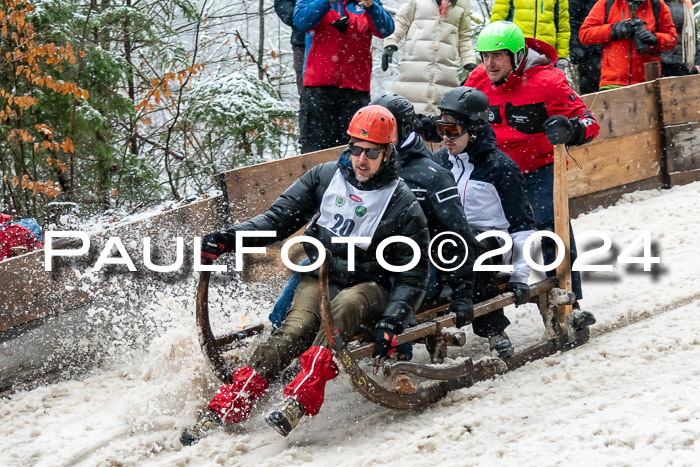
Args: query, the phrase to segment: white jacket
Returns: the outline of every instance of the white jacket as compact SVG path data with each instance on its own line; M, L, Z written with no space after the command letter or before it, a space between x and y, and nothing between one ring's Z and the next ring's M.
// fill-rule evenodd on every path
M404 37L405 41L399 75L393 92L404 96L414 103L416 113L438 115L437 104L447 91L459 85L458 74L459 67L469 63L477 63L471 40L470 0L457 0L455 5L449 7L446 16L441 18L436 0L406 0L394 18L395 32L384 40L384 47L391 45L397 46Z

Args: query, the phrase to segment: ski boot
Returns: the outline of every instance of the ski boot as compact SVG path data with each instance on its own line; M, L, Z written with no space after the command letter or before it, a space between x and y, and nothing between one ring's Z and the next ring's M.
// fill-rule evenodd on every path
M201 439L212 433L223 429L223 421L212 411L207 411L199 420L197 423L183 430L180 437L180 441L183 446L189 446L197 443Z
M298 424L305 413L305 407L294 398L286 398L281 409L272 411L267 414L265 418L266 422L280 434L286 437Z
M506 358L514 356L514 349L512 344L510 340L504 330L498 334L488 337L489 344L489 348L491 352L496 352L499 358Z

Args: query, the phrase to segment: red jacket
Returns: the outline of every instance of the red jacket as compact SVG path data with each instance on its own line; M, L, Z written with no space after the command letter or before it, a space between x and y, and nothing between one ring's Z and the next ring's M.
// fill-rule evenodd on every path
M644 64L651 62L660 62L660 50L671 50L675 47L677 40L677 35L668 6L660 0L659 19L657 28L650 0L647 0L638 7L634 16L645 21L648 29L655 33L657 41L648 54L639 54L635 48L633 39L627 39L611 40L611 29L613 24L625 19L632 19L631 8L626 0L615 0L610 9L606 24L605 19L606 0L599 0L593 7L579 30L579 37L582 45L605 44L602 58L600 86L609 85L629 85L645 82Z
M12 218L8 215L0 214L0 260L15 256L11 249L16 247L23 248L23 252L28 252L43 248L43 242L38 242L30 230L20 225L11 223Z
M598 134L600 127L595 119L576 93L571 89L564 74L552 65L557 59L557 53L552 46L536 39L525 38L528 49L526 57L519 71L511 73L506 82L496 87L489 79L481 63L471 74L464 85L477 88L488 96L491 106L491 124L495 131L499 149L508 154L518 165L522 172L530 172L553 162L553 147L548 141L543 131L543 124L552 115L563 115L569 118L579 118L584 127L585 135L575 144L583 144L593 139Z
M304 86L331 86L369 92L372 66L371 43L373 35L383 38L393 33L394 23L389 13L383 9L380 1L375 1L370 8L364 8L353 0L335 0L332 5L326 0L299 0L295 6L294 17L294 25L301 30L309 32L306 39L307 51L303 82ZM348 29L344 32L339 31L330 24L345 15L348 17Z

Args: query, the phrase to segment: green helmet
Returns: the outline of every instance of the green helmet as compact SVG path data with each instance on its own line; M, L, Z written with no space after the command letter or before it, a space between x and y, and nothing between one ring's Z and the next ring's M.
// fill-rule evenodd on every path
M497 21L486 26L479 35L477 41L477 51L481 53L503 50L508 50L511 54L514 69L517 70L524 59L526 49L524 36L522 31L518 26L511 22L505 21Z

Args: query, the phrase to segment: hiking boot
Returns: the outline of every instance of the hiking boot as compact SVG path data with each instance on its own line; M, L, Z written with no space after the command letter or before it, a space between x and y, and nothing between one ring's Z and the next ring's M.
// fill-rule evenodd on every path
M514 349L512 344L510 340L504 330L500 333L495 335L488 338L490 351L493 352L497 352L499 358L505 358L510 357L514 355Z
M272 411L267 414L265 418L266 422L280 434L286 437L298 424L305 413L305 409L303 405L294 398L286 398L281 409Z
M197 423L183 430L180 437L180 441L182 445L187 446L193 445L203 438L214 432L219 431L223 429L223 422L213 411L207 411L207 413L203 415Z
M592 313L587 311L581 310L576 302L573 307L573 310L570 315L570 325L576 330L581 330L586 327L588 327L596 323L596 319Z

